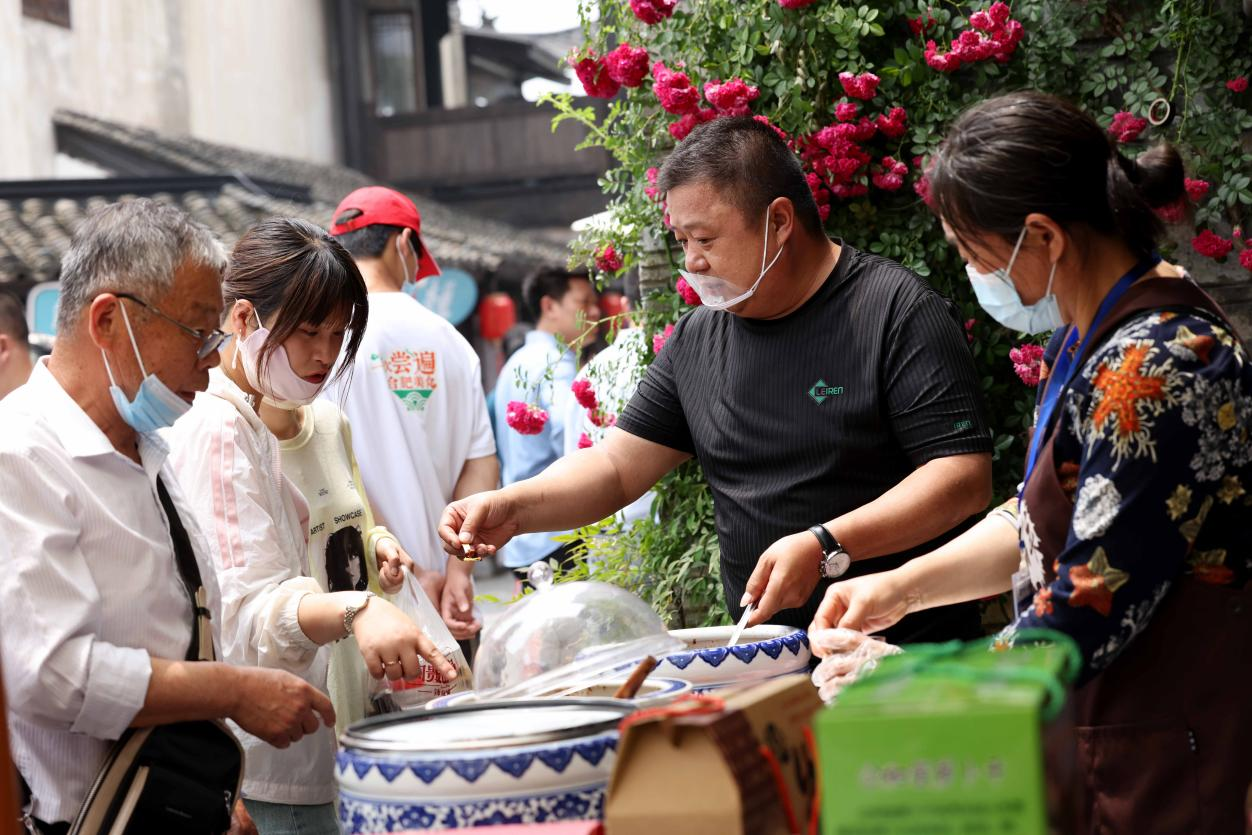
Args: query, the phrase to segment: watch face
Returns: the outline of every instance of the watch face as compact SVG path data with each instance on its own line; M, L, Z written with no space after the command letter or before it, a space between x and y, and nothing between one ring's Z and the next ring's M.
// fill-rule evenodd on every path
M850 566L850 557L846 552L841 550L826 557L823 562L823 576L831 579L840 577L847 571Z

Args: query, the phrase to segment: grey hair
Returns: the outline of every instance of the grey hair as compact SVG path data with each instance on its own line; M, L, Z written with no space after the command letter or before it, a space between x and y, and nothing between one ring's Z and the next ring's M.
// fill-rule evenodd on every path
M222 272L228 263L225 248L208 229L174 206L142 198L107 205L92 213L75 232L69 249L62 260L60 279L61 287L57 320L57 332L66 333L96 296L105 292L129 292L147 301L159 298L172 287L176 270L185 265L207 267Z

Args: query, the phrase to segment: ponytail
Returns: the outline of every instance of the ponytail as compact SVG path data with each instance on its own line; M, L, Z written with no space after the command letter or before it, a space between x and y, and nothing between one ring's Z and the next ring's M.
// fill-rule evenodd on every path
M1166 144L1157 145L1134 158L1123 156L1115 145L1110 142L1110 155L1107 166L1106 190L1108 206L1117 234L1135 254L1142 256L1149 255L1164 232L1163 223L1153 210L1177 202L1185 194L1183 162L1176 149Z

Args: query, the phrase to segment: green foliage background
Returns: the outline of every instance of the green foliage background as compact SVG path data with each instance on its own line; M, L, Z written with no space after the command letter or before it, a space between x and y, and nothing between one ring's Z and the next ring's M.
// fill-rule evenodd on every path
M1009 63L983 62L946 75L927 67L923 55L927 37L944 49L967 26L968 16L991 3L905 1L856 4L821 0L804 9L783 9L776 0L682 0L672 18L647 27L634 17L626 0L580 0L587 49L602 55L620 41L648 48L650 61L683 62L694 84L739 77L761 89L751 108L793 136L807 135L834 121L834 105L844 97L838 73L872 71L882 78L876 99L861 106L870 117L898 105L907 108L909 131L897 141L877 137L866 146L875 158L888 155L907 162L931 152L962 108L1001 92L1032 87L1071 98L1107 125L1121 109L1143 117L1160 97L1171 103L1172 117L1122 148L1131 155L1162 139L1178 145L1188 163L1189 175L1213 184L1194 214L1197 224L1226 234L1249 215L1252 156L1244 139L1252 129L1249 93L1235 94L1224 83L1252 68L1252 27L1236 0L1165 0L1161 2L1018 0L1010 5L1026 34ZM827 231L855 246L896 260L925 277L974 321L972 346L996 437L996 493L1010 494L1020 473L1034 393L1016 378L1007 353L1026 338L1006 331L981 313L969 289L960 259L910 186L919 172L912 171L904 189L843 201L833 197ZM597 577L635 589L676 627L725 622L711 497L695 462L677 469L658 485L658 519L624 531L609 522L580 531L598 564ZM575 259L590 261L594 252L609 242L624 256L626 270L640 262L646 232L666 241L675 268L682 256L664 230L661 207L644 194L647 168L658 166L674 143L666 127L677 118L661 110L648 78L640 88L624 89L601 118L593 107L578 107L570 96L545 97L556 110L554 125L568 119L583 123L590 132L583 146L603 146L617 162L600 183L611 200L611 223L587 231L575 245ZM652 297L642 324L658 332L687 309L672 289ZM922 36L911 35L907 20L932 17L936 25Z

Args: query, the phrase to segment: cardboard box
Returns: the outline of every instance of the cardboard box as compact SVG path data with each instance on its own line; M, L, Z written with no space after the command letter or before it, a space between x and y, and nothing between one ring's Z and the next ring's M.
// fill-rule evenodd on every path
M606 802L605 835L659 835L676 832L685 835L786 835L803 829L816 794L816 776L808 734L809 723L821 704L807 675L794 675L742 689L721 697L718 709L699 714L658 715L628 726L621 740Z
M1055 646L1034 646L992 653L981 642L928 665L917 662L925 647L906 648L906 654L883 659L874 673L848 688L814 719L820 766L822 835L944 835L962 833L995 833L999 835L1042 835L1046 832L1043 718L1045 700L1064 697L1065 651Z

